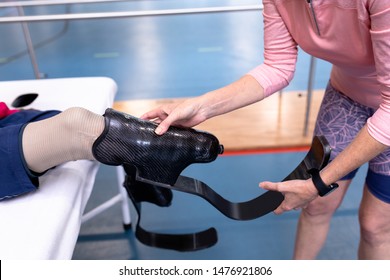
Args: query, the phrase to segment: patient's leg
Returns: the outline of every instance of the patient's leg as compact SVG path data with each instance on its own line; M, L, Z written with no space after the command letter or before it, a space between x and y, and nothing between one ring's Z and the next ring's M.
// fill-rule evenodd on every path
M29 123L25 128L23 132L22 141L23 152L28 168L35 172L40 173L45 171L64 162L82 159L94 159L91 148L95 140L102 132L104 128L104 117L82 108L70 108L55 116L41 121Z

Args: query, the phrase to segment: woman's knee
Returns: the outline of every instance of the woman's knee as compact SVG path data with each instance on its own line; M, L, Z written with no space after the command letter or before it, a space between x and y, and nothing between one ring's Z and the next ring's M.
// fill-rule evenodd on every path
M346 191L351 181L340 181L340 188L327 196L323 197L319 197L311 202L305 209L303 209L304 213L309 216L318 216L327 215L332 216L337 209L340 205L342 201Z
M62 125L66 128L70 129L71 130L77 129L79 126L83 126L84 124L83 122L87 119L89 115L93 114L95 114L90 111L84 108L78 107L72 107L65 110L57 116L60 120Z
M309 216L322 216L327 215L332 216L333 214L337 209L339 204L324 201L320 198L316 198L318 199L313 200L307 207L303 209L304 214L305 214Z
M368 212L363 210L364 211L359 211L359 219L361 235L361 238L365 240L365 241L374 245L376 244L380 244L385 241L390 239L390 228L388 219L384 220L383 217L378 216L373 213Z
M390 204L381 201L372 195L369 190L365 188L362 202L359 211L359 219L361 234L362 239L374 245L379 244L386 241L390 241Z

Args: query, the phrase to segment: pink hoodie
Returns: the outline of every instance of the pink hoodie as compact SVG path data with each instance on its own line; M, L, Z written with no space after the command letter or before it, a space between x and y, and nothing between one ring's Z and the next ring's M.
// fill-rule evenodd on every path
M263 87L267 96L287 86L293 77L297 55L297 45L310 54L333 64L330 80L333 86L355 101L378 110L368 121L368 128L370 135L383 144L390 146L390 1L382 0L263 0L264 8L264 42L265 46L264 63L249 72Z

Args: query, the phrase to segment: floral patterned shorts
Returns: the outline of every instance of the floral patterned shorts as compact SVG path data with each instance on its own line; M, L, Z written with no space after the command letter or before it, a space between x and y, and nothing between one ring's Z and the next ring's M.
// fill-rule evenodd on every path
M368 119L374 114L375 110L354 101L335 89L329 82L318 114L314 135L322 135L326 137L332 149L330 160L333 160L340 152L344 150L366 123ZM386 151L369 161L369 167L366 179L368 189L378 198L390 204L390 148ZM351 179L355 176L357 169L343 178L344 180Z

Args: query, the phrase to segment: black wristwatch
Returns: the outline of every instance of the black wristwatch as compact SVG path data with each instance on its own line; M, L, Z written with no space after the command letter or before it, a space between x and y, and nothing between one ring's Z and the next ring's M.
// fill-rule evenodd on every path
M329 185L326 185L322 180L319 173L321 171L317 170L319 169L313 168L309 170L308 173L311 174L312 180L320 196L322 197L330 193L339 187L337 183L333 183Z

